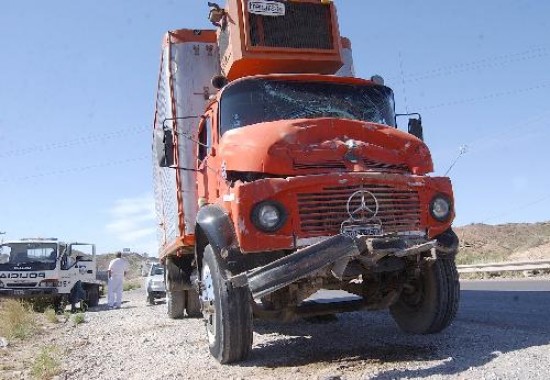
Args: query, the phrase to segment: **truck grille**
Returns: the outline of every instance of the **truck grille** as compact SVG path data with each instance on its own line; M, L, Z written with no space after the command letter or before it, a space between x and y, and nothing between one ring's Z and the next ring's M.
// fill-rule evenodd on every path
M317 3L299 3L285 2L286 12L285 16L276 17L264 16L256 14L249 14L250 38L252 46L272 47L306 49L317 49L330 50L334 49L334 44L332 32L331 9L329 6Z
M295 170L310 170L321 169L328 170L326 169L339 170L346 170L346 166L343 161L339 160L340 161L330 161L314 163L304 163L295 161L293 165ZM372 170L379 171L400 173L409 172L409 168L405 165L401 165L387 164L386 163L368 160L364 160L363 163L368 170Z
M346 166L343 161L330 161L315 163L306 163L294 162L294 170L301 170L324 169L322 170L330 169L345 170Z
M321 236L336 234L340 232L341 223L350 218L346 208L349 197L358 190L366 190L370 192L378 199L379 209L377 216L382 223L384 233L415 231L422 230L420 221L421 215L419 198L416 191L398 189L385 185L351 186L326 187L317 192L297 194L301 230L304 234Z

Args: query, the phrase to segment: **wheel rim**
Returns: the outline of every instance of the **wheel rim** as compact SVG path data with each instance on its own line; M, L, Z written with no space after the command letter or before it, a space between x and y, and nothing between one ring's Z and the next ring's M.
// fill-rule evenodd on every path
M216 330L216 321L215 298L213 280L209 266L205 262L203 265L202 274L201 299L203 307L203 317L205 321L209 343L210 345L214 345Z
M401 299L404 304L413 309L418 309L423 303L425 296L425 290L424 281L421 279L415 279L409 282L403 291L401 295Z

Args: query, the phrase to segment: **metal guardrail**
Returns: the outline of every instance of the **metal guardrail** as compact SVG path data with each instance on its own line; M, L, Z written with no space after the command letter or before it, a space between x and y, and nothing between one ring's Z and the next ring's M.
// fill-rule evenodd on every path
M479 264L457 265L458 273L489 273L493 272L516 271L520 271L541 270L550 269L550 260L532 260L534 261L513 262L491 263L483 264Z

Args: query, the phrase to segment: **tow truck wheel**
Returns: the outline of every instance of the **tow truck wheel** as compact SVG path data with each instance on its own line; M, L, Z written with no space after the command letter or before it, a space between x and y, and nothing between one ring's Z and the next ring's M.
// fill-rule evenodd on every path
M94 307L98 306L100 297L99 292L99 285L89 285L86 290L87 294L87 298L86 302L89 307Z
M430 266L424 269L421 275L405 284L402 294L396 303L390 307L391 315L402 330L409 333L418 334L427 334L440 332L451 324L457 312L460 295L459 279L454 258L444 258L440 257Z
M185 291L186 295L186 302L185 307L188 318L200 318L202 317L200 301L198 292L194 289Z
M252 322L251 294L247 287L234 288L225 281L220 264L221 259L215 254L211 247L207 245L205 249L201 274L201 297L203 317L205 321L210 351L213 356L222 364L237 362L246 358L251 348L253 335Z

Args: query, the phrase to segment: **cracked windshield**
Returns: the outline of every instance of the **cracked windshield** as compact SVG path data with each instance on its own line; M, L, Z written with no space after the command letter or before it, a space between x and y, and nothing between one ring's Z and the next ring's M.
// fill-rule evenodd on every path
M393 126L395 122L393 92L387 87L375 85L356 85L320 82L304 82L277 80L249 79L235 84L227 88L222 95L221 106L221 117L222 133L228 130L262 122L281 120L310 119L328 117L364 121Z

